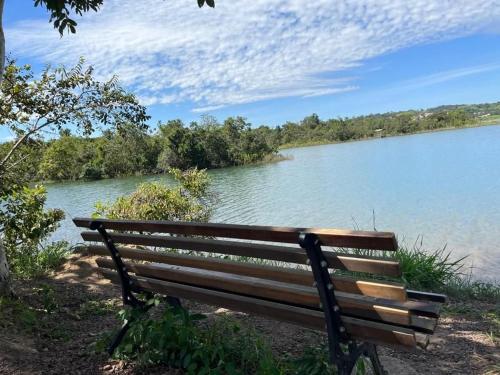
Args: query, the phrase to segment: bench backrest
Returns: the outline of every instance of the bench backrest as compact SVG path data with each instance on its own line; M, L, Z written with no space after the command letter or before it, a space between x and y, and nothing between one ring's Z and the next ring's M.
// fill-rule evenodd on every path
M311 228L276 227L223 224L99 219L112 241L117 244L121 257L127 259L126 269L135 274L135 284L142 289L176 296L264 315L318 329L324 330L325 321L313 275L307 264L307 253L298 245L300 233L315 233L321 245L335 249L323 252L331 273L331 278L344 324L351 335L375 342L414 347L420 337L414 332L433 333L439 311L437 305L422 300L442 301L443 296L407 291L402 283L377 280L366 276L397 277L401 275L400 264L389 256L379 257L354 254L343 249L366 249L389 254L398 249L394 233ZM100 243L103 239L97 231L83 231L82 238L92 243L87 247L91 254L107 256L110 251ZM104 276L117 279L111 259L97 259ZM92 228L93 219L77 217L74 221L78 227ZM156 251L160 249L177 251Z

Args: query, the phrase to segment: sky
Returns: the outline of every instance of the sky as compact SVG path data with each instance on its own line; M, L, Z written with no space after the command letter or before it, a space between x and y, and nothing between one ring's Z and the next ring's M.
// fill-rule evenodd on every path
M199 9L195 0L105 0L101 11L77 18L77 33L60 36L50 23L45 8L33 8L33 0L6 0L4 18L7 52L21 63L31 63L38 72L46 65L74 65L82 55L94 67L98 79L107 79L116 74L122 85L138 96L152 117L151 123L177 118L190 122L205 114L213 115L222 120L228 116L242 115L255 125L278 125L288 121L297 121L312 113L327 118L423 108L446 104L493 102L500 100L500 0L314 0L217 0L215 9L206 7ZM6 139L10 134L0 133L0 138Z

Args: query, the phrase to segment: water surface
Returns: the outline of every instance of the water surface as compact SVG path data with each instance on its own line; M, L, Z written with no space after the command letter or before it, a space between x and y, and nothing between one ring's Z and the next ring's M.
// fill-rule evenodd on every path
M423 247L432 251L446 245L456 258L468 255L468 262L475 267L475 274L482 279L498 279L497 275L500 265L500 125L406 136L285 150L294 159L272 164L229 168L210 171L219 202L213 221L250 224L372 229L394 231L400 241L411 245L423 235ZM48 185L48 206L62 208L67 214L67 219L54 237L79 242L78 231L70 221L71 217L90 215L97 200L108 201L120 195L132 192L140 182L154 180L173 181L166 176L145 176L108 180Z

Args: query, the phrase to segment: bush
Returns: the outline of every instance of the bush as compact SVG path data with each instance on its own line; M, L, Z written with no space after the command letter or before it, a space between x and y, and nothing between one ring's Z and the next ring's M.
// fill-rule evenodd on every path
M61 210L55 209L44 210L44 206L46 199L46 189L39 185L33 188L25 187L15 187L1 196L0 211L0 225L3 235L2 239L11 268L13 273L19 277L31 277L40 275L57 266L62 262L68 251L68 245L65 241L44 245L45 240L58 228L60 221L64 218L64 214Z
M113 219L165 220L176 221L174 220L205 222L210 218L212 210L211 197L208 191L209 183L209 178L205 170L192 169L184 172L176 169L169 170L180 186L170 187L159 182L144 183L140 185L136 191L129 195L120 197L112 204L97 203L94 216L98 217L102 216Z
M116 359L135 361L142 366L165 364L171 367L183 369L187 374L254 374L277 375L287 374L298 375L336 375L336 370L329 362L329 356L326 344L316 347L306 348L303 356L280 358L272 352L271 348L254 329L241 324L233 318L226 316L217 316L215 320L207 321L205 316L200 314L192 314L180 307L174 307L167 305L161 317L152 319L141 311L129 308L118 312L122 322L131 321L130 329L114 353ZM364 375L367 367L366 359L362 358L357 363L355 374ZM112 335L107 335L106 339L101 339L96 346L97 351L104 351ZM160 304L160 299L153 298L147 301L147 305L151 306Z
M252 330L246 329L244 332L238 323L228 318L220 318L213 325L206 324L201 327L195 323L206 318L202 314L191 314L180 307L167 306L159 319L144 318L140 319L142 312L137 310L131 309L122 310L119 314L123 322L133 320L130 329L124 339L113 355L119 359L134 360L143 365L166 364L175 368L182 368L189 374L252 374L256 373L277 374L283 373L279 362L275 359L270 350ZM146 302L150 305L159 305L159 299L152 299Z

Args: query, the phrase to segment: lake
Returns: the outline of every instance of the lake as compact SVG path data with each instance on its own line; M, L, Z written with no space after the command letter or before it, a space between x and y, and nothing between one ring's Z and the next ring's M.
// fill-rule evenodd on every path
M468 264L474 267L474 276L486 280L499 280L497 275L500 265L500 125L337 144L283 150L292 160L267 165L236 167L210 171L213 181L213 189L218 198L218 206L212 221L236 223L288 226L312 226L389 231L396 232L399 241L410 246L422 242L422 248L431 251L447 246L455 258L466 256ZM143 176L88 182L74 182L48 185L47 206L62 208L68 216L54 238L80 242L79 232L70 221L72 217L92 214L95 201L110 201L120 195L132 192L142 181L160 180L171 183L169 176Z

